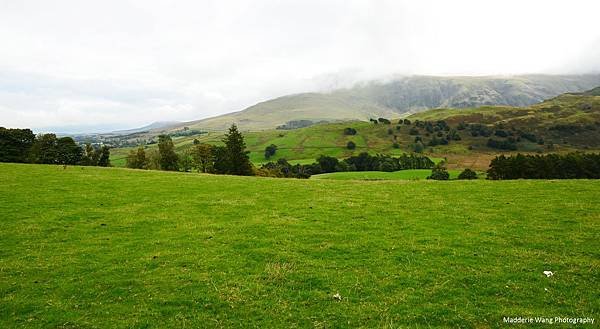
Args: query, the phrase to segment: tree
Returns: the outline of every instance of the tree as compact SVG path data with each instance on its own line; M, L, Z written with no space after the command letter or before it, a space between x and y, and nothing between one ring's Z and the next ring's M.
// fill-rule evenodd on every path
M29 152L35 140L35 136L30 129L8 129L0 126L0 162L27 162Z
M225 146L213 146L212 151L213 161L212 170L211 172L218 174L225 174L229 173L228 154Z
M56 162L60 164L69 165L74 165L80 163L82 156L83 151L75 142L71 137L63 137L56 140L56 149L57 157Z
M192 155L192 151L188 149L186 149L178 155L178 166L179 170L186 172L190 172L192 170L194 162L193 159Z
M422 153L425 147L424 147L423 143L419 140L413 146L414 152L417 153Z
M444 165L441 163L435 166L432 170L432 171L431 175L427 177L427 179L438 180L448 180L449 178L449 174L446 169Z
M225 164L226 168L226 173L234 175L253 175L252 166L249 159L248 152L245 148L246 147L243 136L238 130L236 125L232 124L224 138L226 163Z
M338 159L334 157L321 155L317 160L317 162L320 166L323 173L326 173L335 172L338 165L339 160Z
M55 134L42 134L37 136L34 143L31 148L30 155L30 160L32 163L49 164L53 164L57 163L57 139Z
M170 136L166 135L159 135L159 140L158 144L160 159L160 166L161 170L174 171L178 171L178 156L175 152L174 145Z
M81 162L81 165L88 166L94 166L98 164L94 162L94 154L95 150L93 146L89 143L86 143L83 150Z
M96 150L98 155L94 158L98 158L97 165L98 166L105 167L109 167L110 165L110 149L108 146L104 145L102 146Z
M212 171L213 166L214 162L213 147L211 144L198 144L193 147L192 152L192 158L194 166L199 172L207 173Z
M126 165L128 168L141 169L147 169L148 167L148 159L146 158L146 154L144 149L145 148L141 146L136 150L131 150L127 156Z
M461 172L458 177L459 180L468 180L477 179L477 173L474 171L468 168L467 168Z
M378 118L378 122L382 123L383 124L391 124L390 120L389 120L385 118Z
M154 149L147 151L147 165L148 169L156 170L160 170L161 169L160 164L160 155L158 151L159 150Z
M354 150L356 148L356 144L352 141L349 141L347 144L347 149L352 150Z
M264 155L266 159L270 159L271 156L275 155L275 154L277 150L277 146L273 144L270 145L265 148L265 150Z

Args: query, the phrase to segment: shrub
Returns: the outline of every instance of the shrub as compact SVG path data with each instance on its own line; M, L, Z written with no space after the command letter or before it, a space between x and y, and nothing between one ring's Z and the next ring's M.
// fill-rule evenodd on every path
M438 180L449 180L449 174L446 169L442 164L437 164L432 170L432 171L431 175L427 177L427 179Z
M464 170L459 174L458 179L463 180L468 180L477 179L477 175L476 172L468 168Z
M508 133L506 131L502 130L496 130L495 133L496 136L501 137L508 137Z
M354 150L356 148L356 144L352 141L349 141L347 144L347 149L352 150Z
M356 129L349 127L348 127L344 129L344 135L356 135L357 133Z
M277 146L273 144L270 145L265 148L265 150L264 155L266 159L270 159L271 156L275 155L275 154L277 150Z
M338 159L334 157L321 155L317 160L317 162L320 166L322 172L325 173L335 172L338 165L339 161Z
M420 140L413 145L414 152L417 153L422 153L424 149L424 146L422 142Z
M491 148L499 149L504 150L517 150L517 146L514 140L505 140L501 141L499 140L489 139L487 143L487 146Z

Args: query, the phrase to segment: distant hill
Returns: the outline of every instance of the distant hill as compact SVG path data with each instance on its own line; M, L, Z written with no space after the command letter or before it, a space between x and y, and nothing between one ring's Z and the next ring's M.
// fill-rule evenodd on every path
M580 93L571 93L569 94L575 95L579 95L596 96L600 96L600 87L597 87L590 90Z
M183 123L174 127L175 130L185 126L198 129L223 130L235 122L242 130L256 130L271 129L290 120L334 121L359 120L365 121L370 118L387 117L398 117L434 108L465 108L489 105L528 106L567 92L581 92L600 85L600 75L523 75L517 76L464 77L443 77L421 76L402 77L385 82L371 82L359 84L352 88L337 90L330 93L307 93L285 96L259 103L241 111L201 120Z
M175 121L163 121L159 122L154 122L146 126L145 126L138 128L124 130L114 131L110 133L106 133L108 134L125 135L147 131L165 129L170 127L177 126L181 124L181 122Z

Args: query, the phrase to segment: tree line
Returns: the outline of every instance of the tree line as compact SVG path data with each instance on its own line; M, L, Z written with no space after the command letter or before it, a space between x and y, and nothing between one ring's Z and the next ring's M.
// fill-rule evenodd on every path
M488 179L498 180L505 179L600 179L600 154L584 153L575 152L566 154L527 155L519 154L507 157L503 155L498 156L491 161L489 169L487 173Z
M171 137L167 135L162 135L158 136L158 150L154 150L147 152L142 146L129 152L126 161L126 166L130 168L141 169L150 169L172 171L191 171L193 168L200 172L206 173L240 175L253 175L253 168L248 155L243 137L236 125L232 125L223 140L223 145L218 146L209 144L198 143L194 143L192 147L181 152L177 153Z
M92 166L110 166L110 148L106 146L97 147L87 144L83 147L79 145L70 137L58 137L54 134L40 134L36 136L30 129L11 129L0 127L0 162L32 163L45 164L79 165Z
M407 169L429 169L433 168L434 164L432 160L425 156L414 154L408 155L404 154L399 157L395 157L380 154L372 155L364 152L357 155L341 160L334 157L326 156L320 156L314 163L301 165L301 164L292 165L286 159L280 159L275 162L269 162L263 165L256 173L257 175L266 176L296 178L308 178L312 175L335 172L360 171L385 171L389 172Z

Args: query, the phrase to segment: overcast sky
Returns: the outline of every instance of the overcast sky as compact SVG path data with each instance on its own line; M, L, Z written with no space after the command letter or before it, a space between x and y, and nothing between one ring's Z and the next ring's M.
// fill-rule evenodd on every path
M600 72L600 0L537 1L532 0L454 1L301 0L193 1L109 0L88 1L38 0L0 0L0 126L60 129L64 131L99 130L141 126L155 121L192 120L243 109L260 101L290 93L326 90L359 80L380 78L394 74L473 75L534 73L577 73Z

